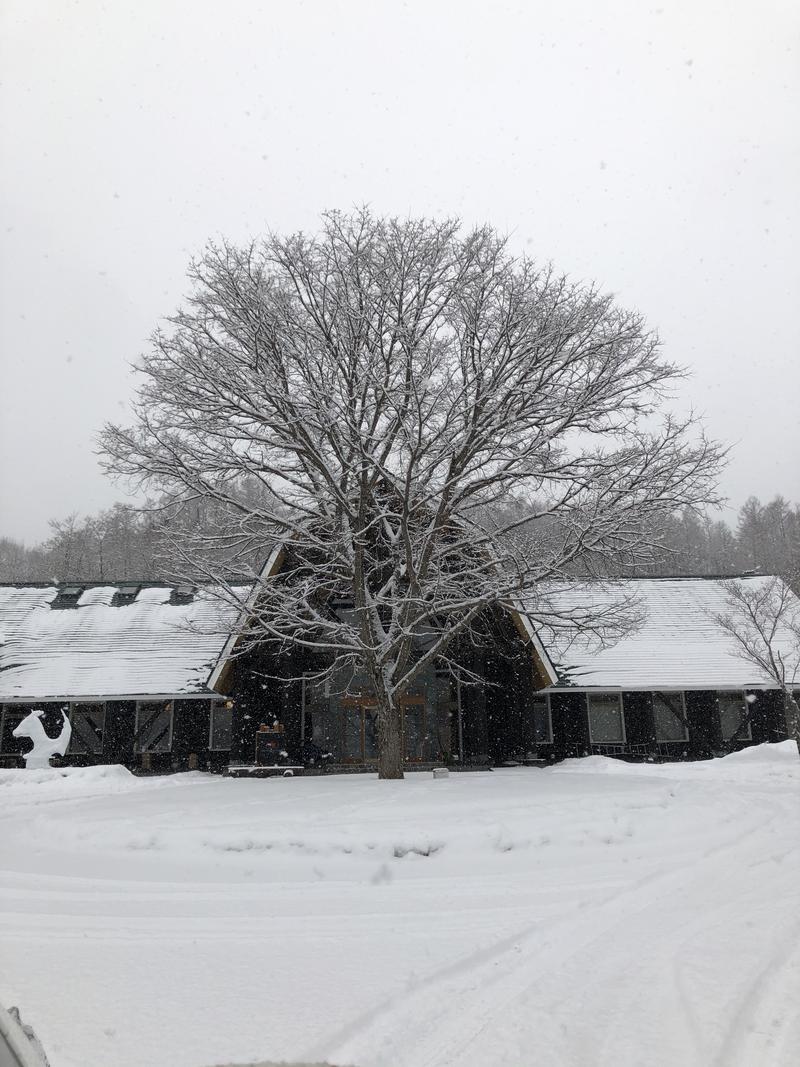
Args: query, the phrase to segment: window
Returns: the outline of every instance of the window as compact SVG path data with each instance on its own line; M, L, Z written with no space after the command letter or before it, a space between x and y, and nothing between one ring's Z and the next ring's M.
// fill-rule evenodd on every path
M652 696L656 741L661 742L681 742L688 740L688 727L683 693L655 692Z
M134 602L141 588L140 584L124 584L119 586L114 595L112 602L112 606L122 606L130 604Z
M72 754L101 754L103 750L103 741L105 722L105 704L71 704L70 717L72 732L68 752Z
M183 604L191 602L194 598L196 587L189 584L179 584L172 589L170 597L171 602L177 604Z
M232 708L225 704L213 703L211 709L210 742L208 747L212 750L230 750L232 734Z
M743 692L718 692L717 699L719 709L722 737L724 741L730 741L736 735L749 712L749 705ZM738 734L737 740L749 740L753 737L750 723Z
M532 719L533 729L533 739L536 744L547 744L553 742L551 713L549 695L533 697Z
M134 743L135 751L141 753L145 752L154 753L167 752L171 750L172 738L173 706L171 702L137 703L136 718L136 729Z
M347 625L356 626L355 609L352 600L339 598L330 601L329 606L338 620Z
M62 585L59 588L56 596L50 605L51 609L56 609L77 608L79 600L86 586L81 585Z
M322 680L316 675L304 675L302 681L302 707L301 740L312 742L327 750L336 745L329 705L330 683Z
M612 693L594 693L587 695L590 742L595 743L616 743L621 744L625 742L624 722L620 694Z
M27 751L31 746L28 739L13 737L13 731L32 709L28 707L21 707L17 705L7 705L3 707L0 719L0 753L7 754L19 754L23 749Z

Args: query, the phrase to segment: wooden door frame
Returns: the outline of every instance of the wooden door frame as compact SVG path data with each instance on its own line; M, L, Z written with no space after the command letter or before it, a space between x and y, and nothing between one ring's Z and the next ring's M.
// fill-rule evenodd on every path
M342 764L365 765L375 762L375 760L367 760L365 754L365 708L376 706L377 702L374 698L355 696L345 696L339 699L339 705L344 715L349 711L357 710L359 714L359 726L358 724L360 754L356 756L342 756Z
M360 712L360 743L361 753L360 757L343 757L341 762L349 764L361 764L368 765L377 762L377 757L368 759L365 754L366 749L365 738L365 710L377 707L377 700L374 696L366 695L355 695L351 696L342 696L339 701L340 707L344 710L357 708ZM427 731L428 711L425 696L407 695L400 698L402 743L404 761L414 763L423 763L427 760L423 757L410 759L405 752L405 712L408 707L423 707L424 721L423 726Z

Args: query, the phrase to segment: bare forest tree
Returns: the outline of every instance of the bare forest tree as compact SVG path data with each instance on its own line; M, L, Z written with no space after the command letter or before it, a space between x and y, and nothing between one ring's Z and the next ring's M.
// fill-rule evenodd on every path
M0 580L77 581L133 580L153 577L163 538L161 515L151 509L141 510L119 504L82 520L74 513L64 519L50 521L50 538L34 548L28 548L10 539L0 539Z
M75 553L68 552L66 542L75 535L76 515L51 522L51 536L43 543L29 547L8 537L0 537L0 581L47 580L122 580L170 577L174 531L190 523L209 532L215 527L214 511L209 502L195 501L188 507L177 509L152 502L135 509L121 505L82 520L77 527L85 543L78 568ZM611 576L694 575L734 576L747 572L782 574L800 596L800 508L778 497L764 506L753 496L739 512L739 529L732 529L726 521L689 509L648 521L648 536L658 547L651 559L638 563L607 558L605 573ZM529 502L518 500L509 507L501 507L503 522L512 510L517 518L537 511ZM98 540L90 531L105 528L111 514L119 516L112 524L120 537L110 532ZM263 546L252 546L243 569L263 557ZM754 517L764 535L755 539L755 549L748 528ZM548 523L552 534L556 523L550 518L538 523L540 536ZM574 563L575 574L586 574L583 560ZM244 484L242 495L251 498L256 490ZM109 554L109 538L114 546Z
M38 580L46 576L46 557L44 551L38 546L31 548L9 537L0 537L0 581L9 581Z
M800 689L800 603L786 582L779 577L773 576L757 587L734 580L721 582L730 607L716 616L718 622L730 637L739 656L762 670L782 690L788 737L795 740L800 755L800 707L797 702Z
M180 509L202 500L216 511L212 532L185 527L176 541L187 574L224 582L252 551L280 545L284 563L278 581L262 576L249 638L298 644L364 672L376 696L380 777L403 777L401 697L432 662L459 669L451 650L489 607L516 605L536 615L538 583L564 575L575 560L615 556L646 560L653 546L640 534L642 519L711 500L721 454L685 421L667 417L654 425L660 399L678 375L639 315L616 307L611 298L512 255L488 227L462 234L456 222L381 220L364 211L352 215L328 214L320 236L271 237L243 248L212 245L190 271L194 292L138 364L142 376L132 429L108 425L102 439L109 469L144 483ZM499 518L503 506L520 499L543 501L529 519L557 518L559 532L531 551L529 539L510 536L522 520ZM261 492L248 503L235 488L245 479Z
M780 495L764 506L754 495L740 509L737 529L732 530L726 522L687 507L680 513L660 516L648 525L649 534L662 548L650 565L630 567L620 560L614 573L622 575L734 575L746 573L781 574L800 596L800 506L788 504Z

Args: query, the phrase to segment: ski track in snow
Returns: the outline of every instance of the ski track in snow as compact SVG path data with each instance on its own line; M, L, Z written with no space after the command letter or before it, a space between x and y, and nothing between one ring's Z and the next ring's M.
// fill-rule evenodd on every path
M668 1015L671 1027L682 1015L691 1048L676 1049L664 1063L711 1063L696 1014L679 980L680 954L672 948L679 932L682 946L702 935L702 926L709 921L710 908L704 907L699 916L680 926L669 924L661 937L653 927L652 914L669 894L697 889L703 894L713 885L711 904L719 905L729 871L716 864L716 858L765 828L761 819L723 844L710 849L699 865L694 859L666 872L644 878L631 887L594 902L590 913L576 922L572 917L559 919L543 930L535 923L491 949L464 960L431 977L399 1004L394 999L350 1026L342 1042L310 1049L309 1058L328 1054L337 1062L373 1062L369 1049L376 1045L388 1048L386 1060L380 1054L374 1063L433 1065L492 1062L488 1057L498 1053L493 1021L511 1011L511 1018L532 1008L551 1020L562 999L543 989L554 984L591 996L593 989L607 990L597 998L585 1036L580 1023L569 1039L574 1049L564 1048L552 1062L583 1064L620 1064L620 1050L608 1025L597 1031L596 1018L615 1018L621 1028L639 989L646 988L651 999L653 982L668 960L671 964L672 988L664 988L663 980L658 982L658 1004L671 995L677 1001ZM619 940L647 946L648 960L632 957L622 972L612 948ZM717 1063L726 1065L742 1023L733 1024ZM369 1032L365 1029L387 1015L391 1020L388 1032ZM442 1012L441 1004L457 1004L451 1020ZM639 1062L640 1049L630 1048L630 1064ZM436 1000L436 1007L426 1013L422 1001ZM570 1016L575 1009L574 994L566 1003ZM418 1042L411 1035L417 1030L429 1035ZM550 1056L557 1044L550 1035ZM504 1056L502 1062L524 1062ZM480 1039L488 1033L488 1048Z
M788 1067L800 1061L800 920L796 911L800 876L800 766L793 746L781 744L706 764L636 767L609 760L572 761L550 771L521 769L457 776L435 783L426 775L410 775L405 783L379 783L371 776L239 782L192 774L143 781L116 770L26 779L23 772L0 772L0 1001L17 1004L45 1041L53 1067L209 1067L218 1063L308 1059L358 1067L756 1067Z

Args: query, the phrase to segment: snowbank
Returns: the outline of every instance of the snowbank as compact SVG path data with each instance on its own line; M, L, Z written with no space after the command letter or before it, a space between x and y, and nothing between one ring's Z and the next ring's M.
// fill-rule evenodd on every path
M766 773L792 779L800 773L800 758L796 744L792 740L754 746L718 758L702 761L679 761L653 764L638 762L629 762L614 757L594 756L566 760L552 768L552 773L607 774L605 775L684 778L713 780L717 778L729 779L733 777L762 776Z
M61 801L97 798L140 791L150 791L168 786L174 776L166 776L148 780L134 775L122 765L101 765L82 768L72 767L38 769L0 769L0 802L4 806L21 804L38 805ZM186 775L185 777L203 777L198 775Z
M765 744L749 747L728 755L715 763L722 764L727 768L736 765L749 766L756 765L767 765L791 768L800 760L796 743L790 739L782 742L771 744Z
M128 769L121 765L98 765L100 766L48 768L33 770L23 769L0 769L0 787L14 790L33 785L51 785L55 783L62 784L68 782L70 786L89 783L129 781L135 777Z

